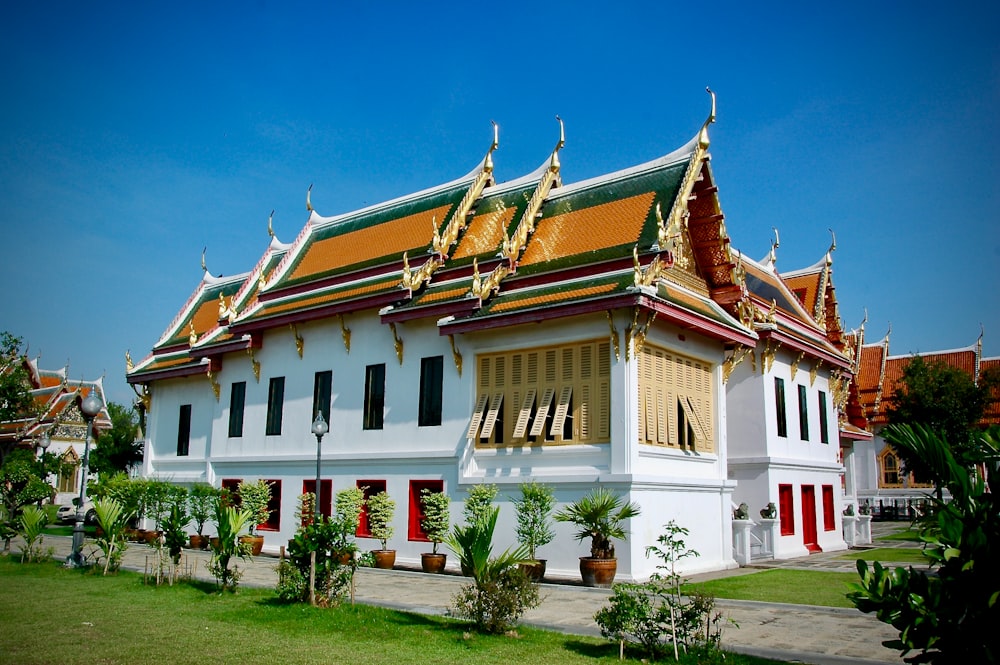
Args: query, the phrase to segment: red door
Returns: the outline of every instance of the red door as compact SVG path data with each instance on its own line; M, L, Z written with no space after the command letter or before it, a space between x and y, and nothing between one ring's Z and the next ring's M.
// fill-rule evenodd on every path
M822 549L818 546L817 536L816 500L814 486L810 485L803 485L801 489L802 503L803 531L803 541L806 548L811 552L818 552Z

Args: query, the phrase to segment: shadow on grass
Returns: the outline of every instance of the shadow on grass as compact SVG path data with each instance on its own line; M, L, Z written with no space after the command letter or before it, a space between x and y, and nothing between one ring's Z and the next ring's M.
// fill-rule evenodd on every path
M587 642L570 639L565 642L565 648L582 656L589 658L599 659L604 657L613 656L617 659L618 653L618 647L610 642L600 643Z

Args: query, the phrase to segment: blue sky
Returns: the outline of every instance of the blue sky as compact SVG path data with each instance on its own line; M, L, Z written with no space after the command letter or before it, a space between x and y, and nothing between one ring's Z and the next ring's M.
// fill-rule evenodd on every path
M495 167L500 181L520 176L543 162L558 137L556 113L565 120L567 144L561 154L565 183L605 173L667 154L694 135L709 112L706 84L718 94L718 121L711 129L713 166L734 247L757 259L767 254L774 226L780 230L779 269L787 271L816 263L837 233L834 277L844 325L853 329L869 312L868 340L878 339L892 325L892 354L970 346L985 325L985 353L1000 356L1000 205L998 201L1000 130L1000 13L995 2L819 3L461 3L260 3L8 3L0 14L0 212L6 252L0 267L0 327L23 337L47 368L69 363L73 378L105 376L108 398L122 403L132 397L123 377L125 349L137 360L147 353L200 280L201 249L213 274L250 270L269 243L265 224L272 208L278 238L290 243L306 221L305 191L313 183L312 201L320 215L334 215L451 180L472 169L490 144L492 119L502 126Z

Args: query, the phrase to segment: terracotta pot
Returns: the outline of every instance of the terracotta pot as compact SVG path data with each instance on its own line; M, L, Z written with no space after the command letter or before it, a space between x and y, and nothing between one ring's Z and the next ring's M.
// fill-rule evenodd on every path
M252 536L250 535L239 536L239 541L242 543L249 543L251 548L251 555L256 556L260 555L264 542L264 537L257 535Z
M350 565L354 557L352 552L348 551L346 552L334 552L333 557L339 565Z
M435 574L442 573L445 568L447 559L447 555L442 553L421 553L421 563L423 572Z
M143 535L146 543L153 544L159 539L161 535L161 531L145 531Z
M207 545L208 539L202 535L196 534L190 534L189 539L190 549L204 549Z
M518 564L521 571L531 580L535 582L541 581L544 576L546 568L546 560L535 560L531 561L525 561Z
M212 551L216 551L219 549L220 541L219 537L210 537L209 540Z
M394 566L396 551L394 550L373 550L372 552L375 558L375 567L381 569L387 569L391 570Z
M580 569L583 582L585 586L605 588L610 588L613 582L617 568L617 559L599 559L588 557L580 557Z

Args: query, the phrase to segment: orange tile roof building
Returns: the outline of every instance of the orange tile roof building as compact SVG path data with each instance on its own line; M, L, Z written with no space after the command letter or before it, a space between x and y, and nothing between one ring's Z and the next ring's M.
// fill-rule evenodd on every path
M272 481L274 513L263 530L266 550L277 551L296 531L293 515L299 494L315 489L316 454L322 462L321 505L328 512L331 493L350 487L385 489L397 502L395 548L400 562L413 565L427 546L420 522L420 489L443 489L459 504L473 485L493 482L501 488L499 539L511 545L514 531L512 497L523 480L551 484L563 506L599 484L617 490L643 507L618 555L620 575L645 579L654 571L644 552L670 518L693 530L691 544L702 555L688 570L724 569L758 558L844 548L841 445L868 435L846 416L854 367L839 320L829 254L818 269L782 276L775 267L776 255L754 262L733 249L708 148L713 112L689 143L657 159L575 184L562 182L563 127L554 148L534 172L500 183L493 172L499 134L473 170L455 180L356 211L322 217L306 197L308 220L291 244L272 239L252 271L228 278L206 274L145 359L128 368L127 380L141 390L148 405L146 472L184 483L205 481L218 485L259 478ZM585 549L562 524L547 555L552 573L572 576ZM743 502L757 510L775 503L779 517L734 522L733 509ZM331 426L318 454L309 426L319 412Z

